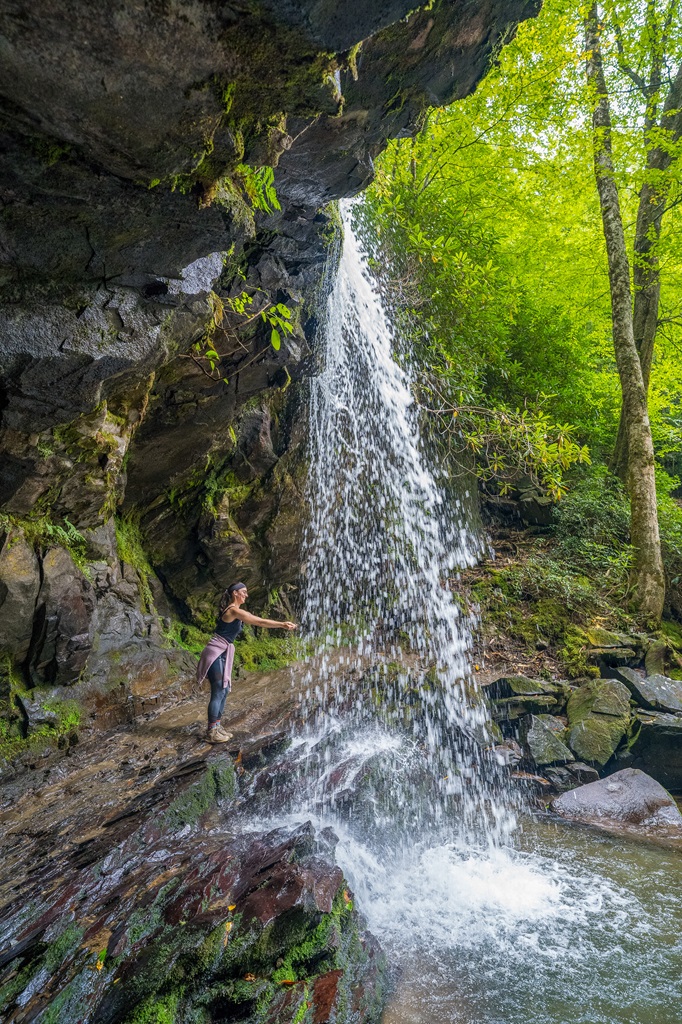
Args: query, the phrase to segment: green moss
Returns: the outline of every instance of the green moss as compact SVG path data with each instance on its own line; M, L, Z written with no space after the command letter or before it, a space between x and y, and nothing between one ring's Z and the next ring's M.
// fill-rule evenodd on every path
M242 636L235 646L235 664L247 672L270 671L282 668L302 658L304 653L303 646L300 641L289 633L282 637L273 635L268 629L261 629L257 637L251 627L245 625Z
M142 537L139 522L139 513L132 511L115 519L115 527L118 553L121 560L133 568L136 572L138 577L140 594L145 611L150 612L154 608L153 596L149 582L154 573L143 547Z
M152 996L147 998L134 1010L132 1014L125 1018L125 1024L175 1024L181 994L175 991L163 996Z
M220 764L213 764L208 767L202 778L177 797L169 807L164 817L165 826L173 830L181 828L189 824L195 824L204 813L219 800L236 798L238 789L236 775L231 762Z
M42 702L43 709L54 714L55 718L51 723L43 725L26 735L18 702L20 698L35 700L40 698L40 691L27 692L24 682L10 656L6 653L0 656L0 679L2 683L3 698L0 702L0 760L10 762L19 756L30 751L35 751L58 744L61 738L75 731L80 726L82 711L80 705L75 699L67 700L58 700L48 699Z
M84 932L83 928L74 923L70 923L52 943L48 948L44 963L50 972L54 972L66 958L66 957L76 949L80 943Z
M197 627L189 624L182 623L176 620L172 620L169 628L163 634L172 645L181 647L186 650L199 657L208 640L208 635Z

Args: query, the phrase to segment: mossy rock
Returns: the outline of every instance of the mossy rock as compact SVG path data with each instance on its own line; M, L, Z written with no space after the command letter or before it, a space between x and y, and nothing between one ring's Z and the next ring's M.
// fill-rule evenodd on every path
M587 626L584 630L586 636L592 646L596 648L615 648L632 646L632 638L628 636L614 632L598 626Z
M587 716L572 727L568 735L568 742L577 759L596 766L603 767L613 755L626 734L630 718L618 718L605 715L592 714Z
M613 679L606 680L593 678L572 692L567 705L567 712L570 726L574 726L589 717L592 713L611 716L628 720L630 716L630 694L628 688L620 681Z
M571 751L562 740L560 734L564 729L564 724L559 720L547 715L540 717L532 715L526 726L524 740L532 759L536 765L541 766L556 764L563 764L573 761L574 757Z
M561 695L568 689L567 684L529 678L523 675L510 675L500 677L485 688L487 693L493 701L510 698L517 696L522 697L534 695Z

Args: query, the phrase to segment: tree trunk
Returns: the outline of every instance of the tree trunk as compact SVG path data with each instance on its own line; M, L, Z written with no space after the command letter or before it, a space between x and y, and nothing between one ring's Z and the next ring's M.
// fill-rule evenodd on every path
M660 174L668 170L672 161L672 144L678 142L682 128L682 64L671 84L665 100L659 125L652 123L645 127L646 143L653 127L667 134L669 142L667 146L655 145L648 150L645 179L640 190L634 244L633 282L634 286L633 325L635 342L640 359L645 388L648 392L651 367L658 324L660 293L660 271L657 250L660 239L663 216L665 212L671 186L670 178L661 180ZM611 467L623 481L627 482L628 447L624 416L622 410Z
M665 583L661 554L657 514L654 451L648 414L646 389L634 334L629 265L612 156L610 108L601 55L598 7L594 3L586 19L587 79L592 93L594 166L607 252L611 296L613 341L622 394L622 409L628 445L628 485L631 507L631 539L635 552L634 575L635 604L640 615L649 622L660 622L664 603Z

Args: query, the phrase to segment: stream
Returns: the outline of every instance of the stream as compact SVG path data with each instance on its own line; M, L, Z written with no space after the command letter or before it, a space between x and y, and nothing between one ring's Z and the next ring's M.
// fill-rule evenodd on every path
M486 750L487 713L470 673L470 626L456 605L447 581L476 558L481 542L467 527L464 505L447 494L424 449L413 399L409 353L401 352L354 224L358 205L342 203L345 238L339 268L330 293L319 375L311 382L310 524L305 539L305 632L317 640L316 655L342 644L347 653L304 681L301 700L309 709L307 728L295 739L260 808L258 826L311 820L335 851L360 907L395 968L396 984L382 1024L678 1024L682 1018L682 860L679 850L605 835L534 814Z

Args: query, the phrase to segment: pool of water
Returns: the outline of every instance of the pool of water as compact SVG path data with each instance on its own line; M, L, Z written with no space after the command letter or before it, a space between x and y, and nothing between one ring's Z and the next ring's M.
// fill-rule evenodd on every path
M385 866L363 863L352 842L342 842L337 854L352 882L372 930L379 937L397 971L396 987L382 1024L638 1024L679 1024L682 1019L682 854L677 850L608 836L555 823L526 821L516 849L471 851L449 844L424 850L412 861Z

